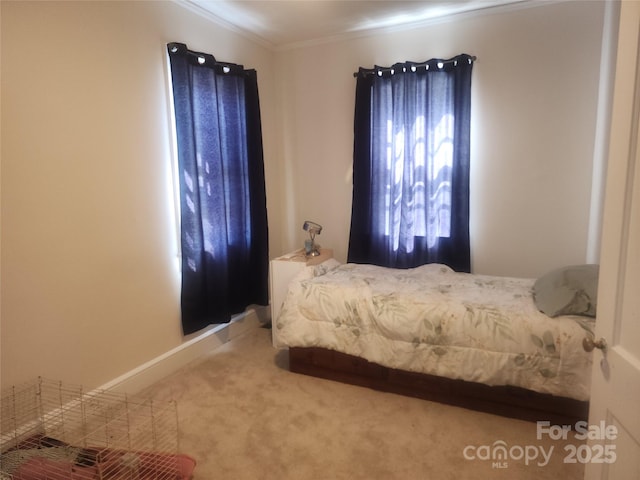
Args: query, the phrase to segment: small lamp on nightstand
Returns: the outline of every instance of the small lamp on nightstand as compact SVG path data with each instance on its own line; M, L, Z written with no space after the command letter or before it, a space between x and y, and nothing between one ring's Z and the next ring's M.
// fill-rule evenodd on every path
M309 221L305 221L303 225L303 229L309 233L310 239L305 241L305 253L307 257L314 257L320 255L319 246L315 242L315 238L316 234L320 234L322 230L322 226L314 222Z

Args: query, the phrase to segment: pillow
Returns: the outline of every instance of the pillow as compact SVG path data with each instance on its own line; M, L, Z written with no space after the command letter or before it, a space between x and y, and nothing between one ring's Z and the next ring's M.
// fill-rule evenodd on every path
M341 263L334 259L330 258L319 264L314 267L313 276L318 276L323 275L341 265Z
M599 266L589 264L564 267L550 272L537 279L534 284L533 291L534 302L539 310L551 317L556 317L562 315L579 315L591 317L595 317L596 315Z

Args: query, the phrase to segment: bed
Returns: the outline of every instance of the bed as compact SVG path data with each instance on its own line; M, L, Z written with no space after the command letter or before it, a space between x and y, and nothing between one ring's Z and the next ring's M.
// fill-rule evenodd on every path
M587 419L592 356L583 349L582 342L586 336L593 337L596 296L567 287L567 271L555 271L541 280L456 273L445 265L433 264L402 270L359 264L343 264L330 260L316 266L308 267L292 281L280 314L273 324L274 346L288 349L291 371L418 397L522 419L569 423ZM549 304L541 311L543 299Z

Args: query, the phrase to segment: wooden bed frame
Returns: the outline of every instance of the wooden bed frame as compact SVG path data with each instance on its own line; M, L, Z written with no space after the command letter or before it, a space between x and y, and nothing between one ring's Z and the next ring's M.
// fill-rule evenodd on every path
M506 386L489 386L477 383L387 368L367 361L361 358L322 348L289 347L289 369L294 372L403 395L410 396L475 410L528 421L548 421L552 424L573 425L578 421L588 419L589 402L533 392L522 388Z

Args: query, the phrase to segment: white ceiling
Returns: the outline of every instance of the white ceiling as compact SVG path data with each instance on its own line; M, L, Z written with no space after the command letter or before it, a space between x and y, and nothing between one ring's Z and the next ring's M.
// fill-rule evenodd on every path
M248 35L273 48L282 48L310 42L317 42L346 35L362 33L372 30L426 22L446 16L523 2L523 0L451 0L445 1L421 0L275 0L177 0L183 5L218 22Z

